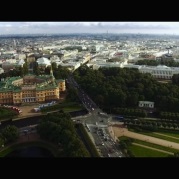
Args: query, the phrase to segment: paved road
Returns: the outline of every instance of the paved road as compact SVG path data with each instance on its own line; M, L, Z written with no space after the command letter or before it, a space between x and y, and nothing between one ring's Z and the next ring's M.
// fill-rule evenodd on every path
M69 76L68 81L69 85L70 85L77 89L79 98L82 102L84 106L89 112L89 114L83 117L74 118L72 119L82 123L86 128L90 137L94 139L91 140L95 142L94 143L96 147L101 153L103 157L125 157L124 155L119 148L118 144L114 141L109 132L108 127L111 124L109 123L112 118L112 116L105 114L93 101L79 86L73 78L72 76Z

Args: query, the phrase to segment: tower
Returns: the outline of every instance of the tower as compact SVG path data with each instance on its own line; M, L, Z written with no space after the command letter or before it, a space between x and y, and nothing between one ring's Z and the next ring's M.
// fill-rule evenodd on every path
M53 74L52 63L51 64L50 74L52 81L53 85L55 85L55 78Z
M16 49L16 40L15 39L13 40L14 44L14 49Z

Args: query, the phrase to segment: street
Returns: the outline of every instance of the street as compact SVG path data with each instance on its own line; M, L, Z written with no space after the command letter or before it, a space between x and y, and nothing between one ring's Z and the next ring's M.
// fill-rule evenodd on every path
M102 157L125 157L124 155L119 148L119 146L114 140L111 136L109 129L110 121L112 120L112 116L109 115L104 113L90 98L79 86L73 78L71 75L68 79L68 83L72 86L77 89L79 98L83 104L85 108L89 111L89 114L84 117L81 117L73 118L74 122L75 120L82 123L85 127L88 133L95 145Z

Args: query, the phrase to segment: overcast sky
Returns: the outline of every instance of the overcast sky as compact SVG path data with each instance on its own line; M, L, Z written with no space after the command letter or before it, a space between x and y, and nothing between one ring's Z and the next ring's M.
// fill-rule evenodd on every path
M179 22L0 22L0 35L5 34L43 34L64 33L106 33L108 30L108 33L134 33L155 34L174 34L178 35L179 33Z

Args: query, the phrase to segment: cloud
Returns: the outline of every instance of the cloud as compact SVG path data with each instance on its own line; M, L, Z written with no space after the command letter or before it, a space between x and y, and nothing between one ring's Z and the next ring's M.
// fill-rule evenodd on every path
M159 33L172 34L174 33L179 34L178 27L179 29L179 22L0 22L0 34L6 34L10 33L14 34L37 33L86 33L104 33L108 30L109 33Z

